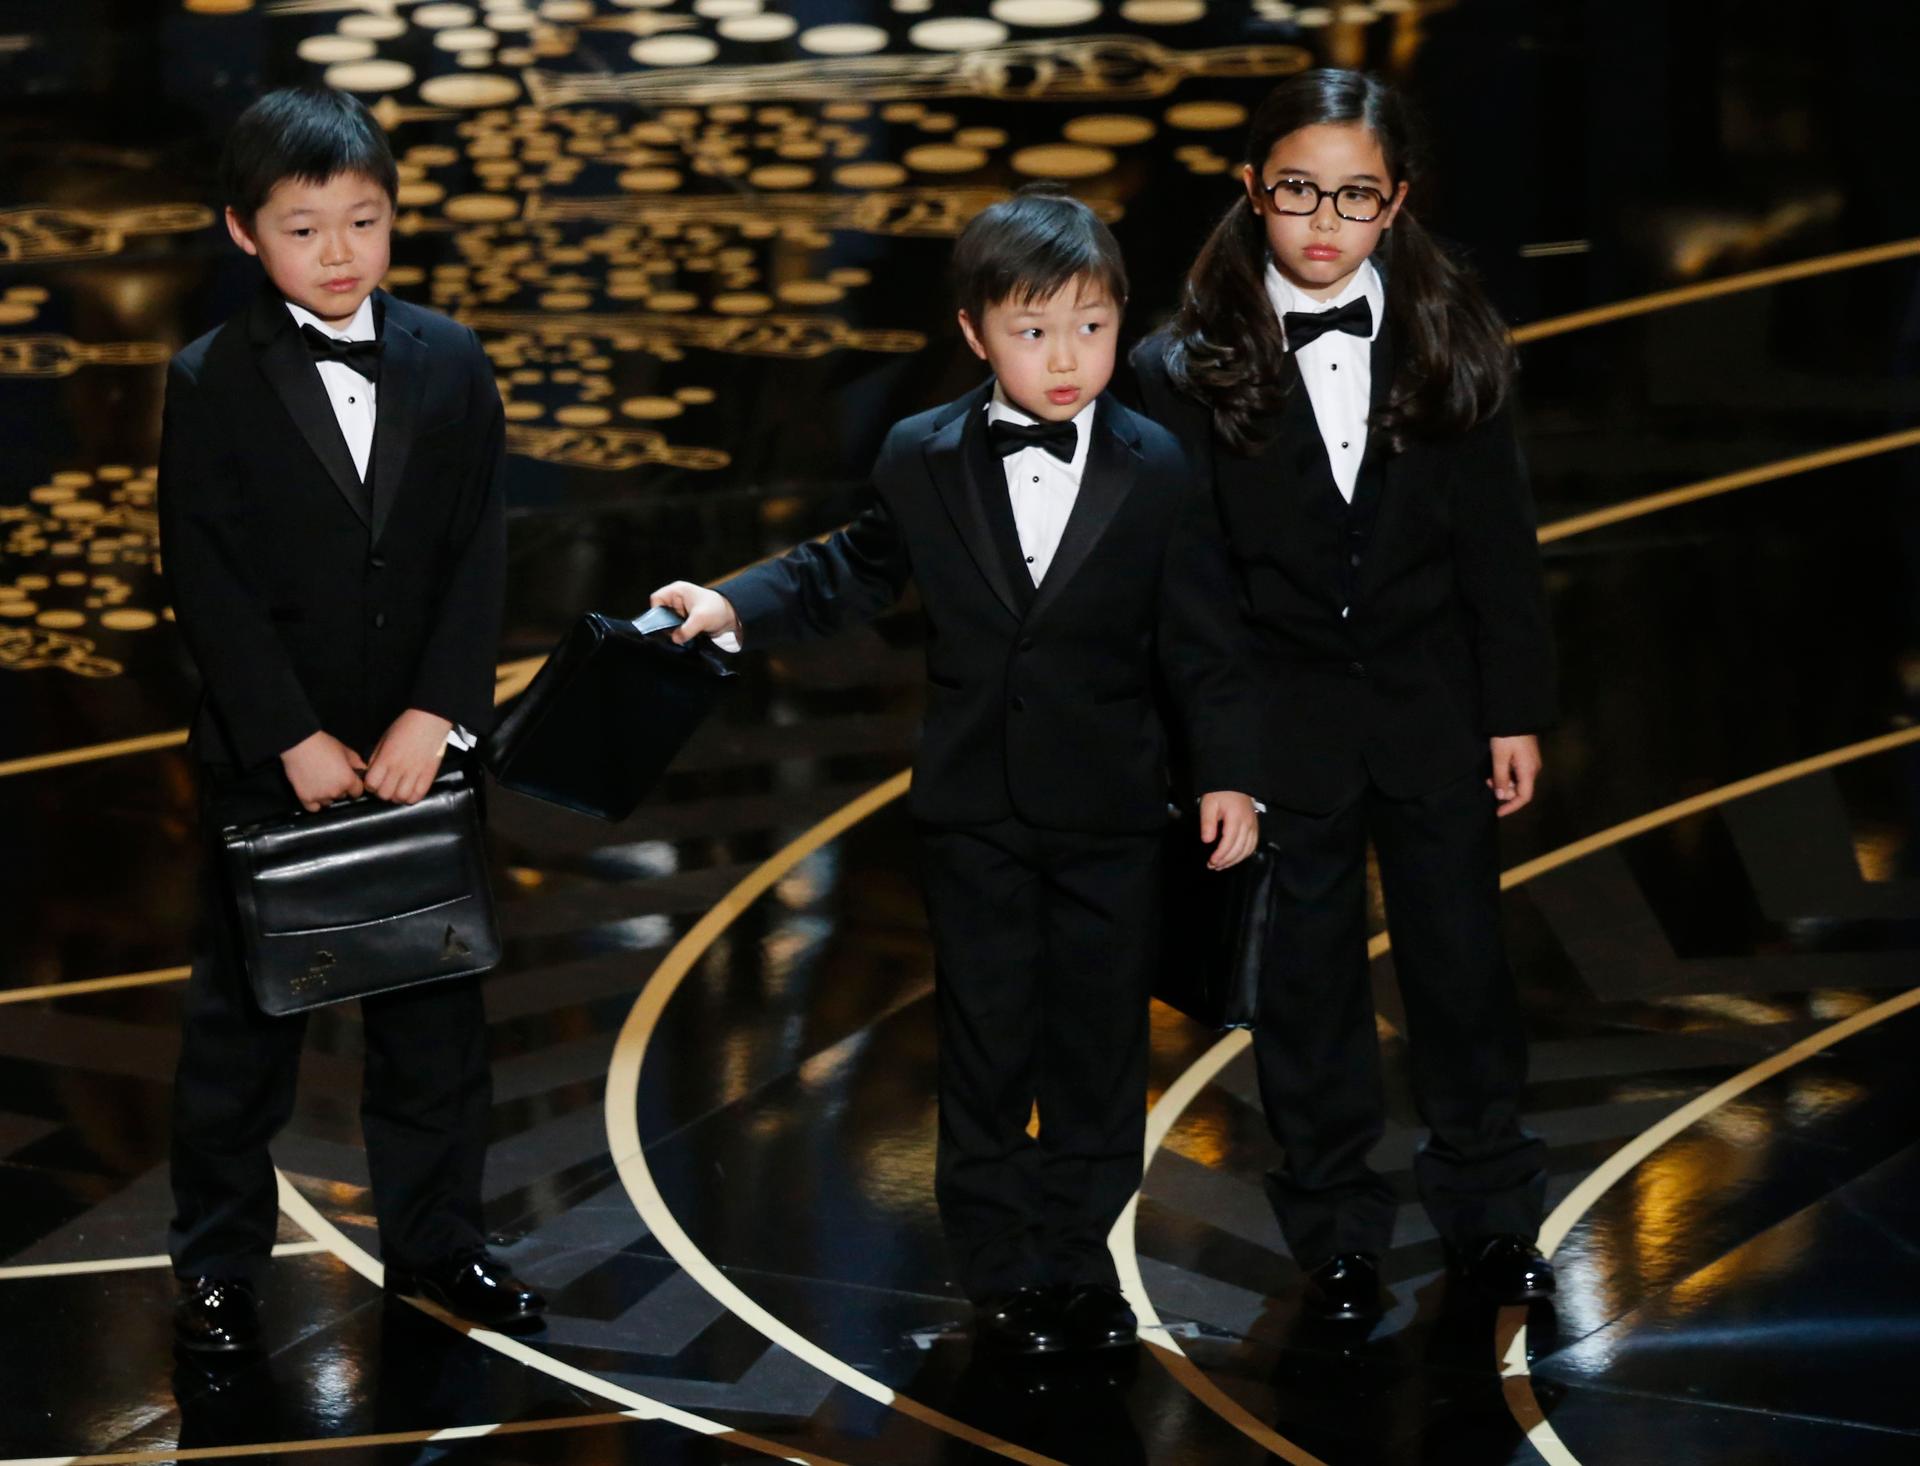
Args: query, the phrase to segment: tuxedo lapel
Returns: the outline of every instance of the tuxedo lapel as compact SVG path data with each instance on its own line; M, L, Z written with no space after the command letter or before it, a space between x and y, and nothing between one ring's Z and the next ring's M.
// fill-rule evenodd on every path
M962 400L956 412L927 439L923 452L929 476L959 535L996 597L1016 619L1023 615L1025 598L1017 594L989 524L987 494L997 488L1004 500L1004 481L989 482L968 451L969 430L976 428L984 443L984 409L992 388L991 381Z
M1136 480L1141 459L1136 432L1129 416L1109 397L1102 396L1092 420L1091 441L1078 492L1049 569L1039 587L1031 614L1038 614L1060 595L1063 587L1078 572L1112 522Z
M401 486L417 427L429 356L424 340L414 333L406 319L406 310L381 291L374 295L376 315L383 344L372 456L371 542L377 546Z
M314 454L343 497L365 525L372 523L373 507L367 486L362 482L317 369L280 294L268 286L254 299L248 331L261 369Z

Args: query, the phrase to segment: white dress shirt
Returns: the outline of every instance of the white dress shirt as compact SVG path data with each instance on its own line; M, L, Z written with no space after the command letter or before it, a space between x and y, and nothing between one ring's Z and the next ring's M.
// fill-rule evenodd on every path
M377 386L350 366L340 362L316 361L317 369L359 476L365 481L377 417ZM369 295L345 329L329 325L292 301L286 303L296 323L312 326L334 339L348 341L373 341L377 339L372 302Z
M1095 402L1088 402L1071 420L1076 429L1076 448L1071 462L1064 462L1038 447L1024 448L1001 459L1022 552L1033 582L1038 586L1049 568L1077 498L1089 452ZM1000 420L1031 426L1037 420L1005 400L998 383L986 409L989 425Z
M1351 502L1366 446L1370 393L1371 343L1384 318L1384 286L1371 260L1363 262L1338 297L1322 302L1304 294L1269 261L1265 273L1266 292L1278 317L1288 312L1322 313L1365 296L1373 316L1373 335L1363 338L1341 331L1327 331L1298 350L1297 361L1329 459L1336 485L1345 500Z
M365 481L377 419L377 385L350 366L337 362L316 360L316 367L361 480ZM349 341L372 341L377 339L372 302L370 295L344 329L331 326L300 306L288 300L287 307L298 324L312 326L335 339ZM478 741L472 733L456 723L448 734L448 745L465 751L473 748Z

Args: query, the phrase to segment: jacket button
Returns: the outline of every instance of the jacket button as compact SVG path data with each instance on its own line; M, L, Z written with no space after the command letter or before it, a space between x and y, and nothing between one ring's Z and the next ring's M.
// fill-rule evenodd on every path
M1354 567L1360 566L1362 562L1362 556L1358 553L1354 553L1350 555L1350 565Z
M373 569L379 570L387 568L387 561L382 557L376 555L371 557L370 564Z
M1011 710L1016 713L1023 712L1026 706L1024 698L1016 695L1010 699L1009 705Z
M373 624L376 629L384 629L387 624L387 614L383 611L374 613Z
M1024 652L1031 651L1035 643L1031 637L1026 637L1021 639L1018 645L1018 650Z
M1367 670L1363 662L1355 661L1349 664L1348 672L1351 677L1362 678L1367 675Z

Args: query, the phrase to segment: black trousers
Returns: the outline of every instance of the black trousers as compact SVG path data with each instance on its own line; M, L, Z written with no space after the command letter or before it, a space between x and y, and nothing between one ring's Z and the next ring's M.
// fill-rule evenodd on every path
M211 845L203 879L201 934L186 994L181 1048L173 1096L171 1170L176 1212L168 1237L176 1276L257 1279L276 1238L278 1203L269 1145L293 1113L305 1015L271 1017L258 1010L242 968L231 907ZM361 1001L366 1056L361 1115L383 1259L389 1267L409 1269L432 1265L484 1244L480 1192L492 1098L483 1003L478 980L455 978ZM210 780L202 818L211 836L224 822L258 815L286 798L277 770L242 781Z
M924 879L935 954L939 1058L936 1198L958 1276L968 1296L978 1301L1020 1286L1116 1282L1106 1237L1140 1182L1143 1155L1150 982L1157 940L1159 836L1063 834L1009 819L986 827L922 828ZM1027 1132L1036 1103L1040 1120L1037 1140Z
M1385 1111L1367 955L1366 854L1369 835L1377 851L1396 971L1406 1011L1414 1098L1429 1132L1413 1168L1423 1203L1442 1238L1459 1245L1497 1231L1532 1237L1541 1223L1545 1146L1522 1127L1518 1113L1527 1060L1523 1023L1499 928L1495 801L1478 775L1417 799L1395 801L1374 788L1333 814L1313 816L1276 808L1262 818L1263 839L1277 847L1277 908L1265 955L1254 1047L1263 1105L1285 1163L1267 1179L1269 1195L1294 1257L1307 1269L1340 1252L1383 1253L1391 1238L1396 1199L1367 1157L1384 1132Z

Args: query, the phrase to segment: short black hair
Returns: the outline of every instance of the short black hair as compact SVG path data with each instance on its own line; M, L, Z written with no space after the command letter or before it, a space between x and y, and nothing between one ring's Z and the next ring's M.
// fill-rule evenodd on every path
M952 263L953 286L958 305L977 326L989 307L1009 301L1024 305L1049 298L1079 277L1103 287L1117 305L1124 305L1129 293L1124 259L1113 235L1091 208L1071 196L1058 183L1040 182L1024 186L1017 193L984 209L965 226L956 243Z
M226 142L221 165L221 179L226 201L249 226L277 184L290 178L318 185L344 173L362 175L381 185L397 207L398 171L384 130L358 98L332 88L309 86L274 90L255 100L237 120Z

